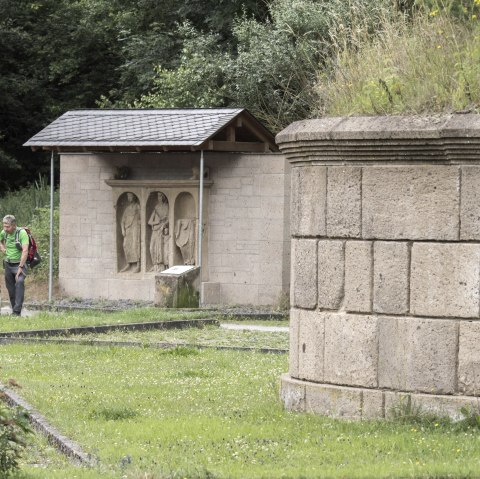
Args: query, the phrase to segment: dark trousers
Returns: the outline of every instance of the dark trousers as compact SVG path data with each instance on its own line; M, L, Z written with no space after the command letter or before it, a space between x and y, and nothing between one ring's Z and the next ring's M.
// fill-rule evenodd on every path
M5 261L4 263L5 273L5 280L6 286L9 296L10 301L12 308L13 314L20 315L22 308L24 300L25 284L24 286L25 275L22 271L17 280L15 279L18 269L18 264L10 264ZM26 266L23 267L26 273Z

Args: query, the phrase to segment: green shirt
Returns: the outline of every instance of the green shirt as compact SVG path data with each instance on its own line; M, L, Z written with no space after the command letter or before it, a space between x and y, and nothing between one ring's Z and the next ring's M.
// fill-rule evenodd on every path
M16 230L11 234L7 234L3 229L0 233L0 242L5 242L6 252L6 259L11 262L20 262L22 251L16 247L15 238ZM29 244L29 239L27 234L24 229L20 229L19 240L22 246Z

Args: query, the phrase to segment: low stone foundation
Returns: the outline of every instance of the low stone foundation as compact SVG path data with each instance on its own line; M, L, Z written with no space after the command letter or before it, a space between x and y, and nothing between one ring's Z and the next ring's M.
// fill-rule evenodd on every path
M349 418L387 417L393 405L407 398L423 409L458 417L462 406L477 406L480 387L480 197L480 115L450 115L437 117L329 118L295 123L278 135L277 141L292 165L291 230L292 239L290 364L289 375L282 378L282 395L287 408Z

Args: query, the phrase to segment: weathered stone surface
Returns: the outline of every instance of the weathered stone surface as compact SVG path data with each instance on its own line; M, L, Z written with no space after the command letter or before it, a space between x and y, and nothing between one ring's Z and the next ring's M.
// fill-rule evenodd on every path
M360 167L345 167L328 167L327 208L327 235L331 237L360 237L361 233L361 178L362 172Z
M362 389L362 419L366 420L380 418L384 417L384 396L383 391L376 390Z
M480 183L480 166L462 166L461 185L461 225L460 238L463 240L476 240L480 239L480 190L478 186Z
M317 240L307 239L292 239L292 271L291 296L293 300L293 306L301 308L311 309L315 308L317 301Z
M435 394L450 394L455 392L456 381L455 372L457 344L457 325L454 321L426 318L403 318L379 317L379 341L378 386L382 387L406 391L417 391Z
M344 306L347 311L360 312L370 312L372 304L372 242L368 241L347 241L345 245L345 289Z
M458 192L459 170L457 166L422 166L400 167L385 166L365 168L363 172L363 208L362 217L364 238L389 239L456 240L459 236L459 196Z
M217 305L222 303L221 298L221 287L220 283L215 282L201 282L201 289L202 293L201 296L203 300L203 305Z
M409 248L407 242L386 242L378 241L374 243L374 289L373 310L378 313L401 314L408 312L409 304Z
M193 269L181 274L177 274L159 273L155 275L155 305L157 306L171 308L182 307L180 300L181 296L185 294L192 294L199 289L200 267L194 267Z
M293 308L290 310L289 329L289 375L293 378L299 378L299 332L300 318L302 310L298 310Z
M324 236L326 232L326 220L325 216L326 194L326 167L320 166L308 166L304 167L292 168L291 175L292 186L291 193L291 234L294 236Z
M305 395L306 383L304 382L293 379L287 374L283 374L281 380L280 397L287 410L301 412L305 412Z
M470 409L478 410L478 398L474 398L467 396L436 395L430 394L412 393L412 394L392 392L385 391L385 417L391 418L400 413L405 412L406 405L409 404L409 409L421 413L431 413L441 417L449 417L455 420L459 420L463 418L461 411L463 407Z
M342 304L344 293L344 279L345 269L344 242L336 240L320 240L318 244L318 307L326 309L338 309Z
M378 333L377 318L374 316L358 315L342 313L324 313L325 326L324 380L330 383L354 386L377 387L378 340Z
M459 340L458 365L458 388L460 392L469 395L480 396L480 322L474 321L461 321L460 325Z
M298 311L299 326L298 347L298 378L319 382L323 381L324 369L324 317L322 313L317 311Z
M480 261L480 245L472 244L451 244L415 243L412 248L411 273L411 312L416 315L429 316L460 317L466 318L479 316Z
M361 413L362 393L361 389L355 388L339 387L332 385L306 383L306 389L305 410L308 412L346 419L361 419Z

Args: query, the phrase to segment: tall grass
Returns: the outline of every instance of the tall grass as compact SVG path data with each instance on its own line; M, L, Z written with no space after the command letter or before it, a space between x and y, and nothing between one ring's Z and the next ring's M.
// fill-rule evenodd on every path
M359 21L359 27L345 32L338 28L332 31L332 37L336 46L336 53L329 61L327 69L320 72L317 87L320 98L317 113L323 115L379 114L411 114L462 111L479 111L480 103L480 24L477 18L480 2L471 1L470 10L465 9L463 19L453 14L451 8L432 5L430 10L423 10L413 17L403 15L387 16L377 27L375 33L369 34Z
M7 192L4 196L0 198L0 216L3 217L8 214L12 214L16 217L18 225L25 226L30 226L37 208L48 207L50 203L50 188L46 176L39 176L39 178L31 185L25 187L17 191L11 192ZM59 196L57 191L54 195L54 203L57 207L59 203Z

